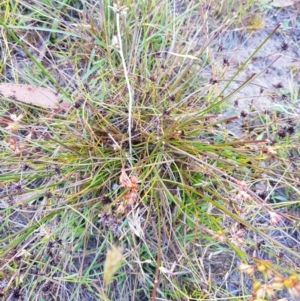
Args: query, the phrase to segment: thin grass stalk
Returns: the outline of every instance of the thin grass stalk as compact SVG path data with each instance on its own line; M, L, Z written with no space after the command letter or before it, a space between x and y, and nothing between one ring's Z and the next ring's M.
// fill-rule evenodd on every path
M128 74L126 63L124 56L122 43L120 25L120 13L118 10L116 13L117 30L117 34L119 47L119 53L121 57L126 83L128 90L129 95L128 110L128 129L129 149L129 159L130 163L132 159L132 109L134 101L133 93L132 90L129 79Z

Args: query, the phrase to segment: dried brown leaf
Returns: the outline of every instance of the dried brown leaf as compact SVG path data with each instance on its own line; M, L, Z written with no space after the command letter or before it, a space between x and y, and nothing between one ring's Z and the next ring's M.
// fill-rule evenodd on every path
M45 108L52 109L57 108L59 101L59 96L49 89L32 85L22 84L6 83L2 83L0 86L0 93L5 97L10 98L13 100Z

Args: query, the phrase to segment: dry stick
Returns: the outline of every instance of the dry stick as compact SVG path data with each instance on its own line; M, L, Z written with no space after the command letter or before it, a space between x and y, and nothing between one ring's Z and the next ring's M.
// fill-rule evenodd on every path
M160 218L159 213L160 211L158 209L158 228L157 226L158 232L158 250L156 263L156 267L154 283L152 292L151 301L155 301L157 288L158 288L159 281L159 277L161 256L161 233ZM162 200L163 199L163 195L160 199ZM159 192L159 194L161 194L160 190L158 190ZM153 228L155 228L155 225L153 225Z
M160 247L158 250L156 265L156 269L155 274L154 284L152 292L151 301L155 301L157 288L159 283L159 273L160 269L159 271L160 259L161 254L160 251ZM159 232L160 233L160 230L159 228ZM159 234L159 236L161 235ZM160 245L160 242L159 243Z

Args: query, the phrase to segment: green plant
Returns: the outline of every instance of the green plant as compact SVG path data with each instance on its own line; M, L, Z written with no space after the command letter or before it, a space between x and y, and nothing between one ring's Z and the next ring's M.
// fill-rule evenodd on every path
M71 300L124 300L131 295L137 299L198 300L233 297L232 293L219 285L219 266L211 261L217 256L227 269L245 270L245 264L253 260L251 275L263 265L250 251L262 239L272 248L266 253L274 261L267 266L291 289L298 286L297 268L287 269L288 262L276 263L278 252L285 252L290 260L299 260L300 254L269 234L281 220L288 220L295 228L298 219L290 213L282 213L279 208L299 204L298 178L296 173L299 156L299 134L287 130L284 119L270 114L256 115L243 127L248 137L242 138L229 134L228 125L239 116L223 117L221 112L230 98L251 82L255 75L250 76L233 91L227 92L228 87L260 49L255 49L250 57L237 69L225 86L200 74L208 67L214 70L215 62L211 52L210 42L216 31L235 25L236 19L232 23L219 15L215 27L199 31L204 37L205 43L197 49L189 42L199 23L212 26L209 18L199 1L191 1L183 13L177 14L170 1L124 1L120 4L103 1L92 3L88 1L48 1L44 0L2 4L4 15L2 23L4 35L2 43L6 48L4 77L58 90L68 106L51 111L7 99L1 99L1 117L22 116L12 128L11 121L4 121L0 131L3 138L0 175L2 192L0 253L2 277L9 280L4 292L8 296L20 291L25 300L65 298ZM123 245L124 264L109 286L103 279L105 254L112 245ZM267 203L268 195L280 187L287 189L291 201L285 199L280 203ZM12 50L16 47L29 58L23 66L15 62ZM241 299L252 294L248 287L238 295ZM264 273L255 275L263 288ZM42 31L48 33L41 46L39 38ZM252 297L262 297L257 285ZM295 128L296 113L290 120L290 127ZM38 47L41 58L37 59L34 50ZM247 13L241 6L240 17ZM263 191L258 191L256 184L263 186ZM262 47L272 33L261 43ZM290 156L295 160L293 168Z

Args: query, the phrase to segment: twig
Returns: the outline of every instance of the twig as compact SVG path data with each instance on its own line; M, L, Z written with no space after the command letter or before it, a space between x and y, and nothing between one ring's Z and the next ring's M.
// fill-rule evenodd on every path
M156 262L156 268L154 282L151 298L151 301L155 301L156 295L157 290L159 282L160 265L161 257L161 229L160 214L160 210L157 210L158 214L158 223L157 227L158 231L158 250ZM160 203L159 205L157 201L157 206L160 206ZM164 197L160 198L163 199L163 198Z

